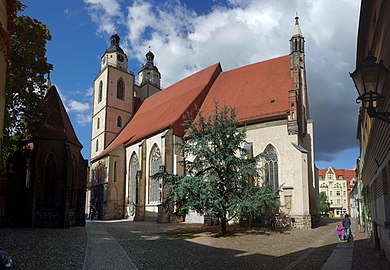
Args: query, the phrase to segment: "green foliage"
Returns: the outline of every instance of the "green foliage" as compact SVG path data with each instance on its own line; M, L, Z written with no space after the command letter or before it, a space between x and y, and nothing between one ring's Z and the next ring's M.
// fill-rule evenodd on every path
M6 86L6 102L5 125L4 131L6 138L6 142L2 150L2 163L6 162L8 156L10 156L15 149L15 144L22 134L27 135L31 135L35 133L41 125L45 116L45 112L43 104L43 94L46 88L45 83L45 74L49 73L53 66L47 62L46 55L46 41L51 39L50 33L47 27L42 23L37 20L24 15L19 15L14 18L13 29L10 35L10 40L8 64L9 64ZM19 13L24 10L25 5L18 1L16 6Z
M245 129L238 128L235 119L236 114L234 109L225 106L219 111L216 103L214 115L206 119L198 112L196 120L190 119L186 122L188 138L180 147L187 156L197 157L192 162L187 159L184 163L186 172L184 176L174 175L167 173L159 173L154 177L164 179L169 191L169 195L165 202L168 205L176 205L176 213L182 215L194 210L201 214L209 216L214 219L220 218L222 233L226 233L226 223L231 219L242 216L253 216L261 214L267 209L278 207L278 190L268 185L258 186L254 185L254 179L259 177L259 168L258 164L262 156L261 154L251 158L243 147L246 136Z
M328 198L325 192L321 192L320 195L320 212L323 213L329 213L330 207L330 205L328 201Z
M362 223L364 230L366 233L370 233L371 228L372 224L371 215L369 206L368 197L369 188L366 184L362 189L361 208L361 214L363 222Z

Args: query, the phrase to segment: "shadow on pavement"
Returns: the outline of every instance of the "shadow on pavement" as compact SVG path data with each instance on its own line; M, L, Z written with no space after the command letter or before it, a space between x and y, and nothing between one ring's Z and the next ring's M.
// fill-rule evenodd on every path
M134 263L138 269L290 269L320 269L337 245L334 225L341 220L331 218L322 220L321 228L310 230L286 230L281 233L274 231L258 228L237 228L231 236L217 238L212 237L220 227L205 227L201 225L187 224L158 224L150 222L131 222L127 221L111 223L107 222L98 222L117 241ZM0 244L11 256L17 265L16 269L82 269L85 255L87 241L85 228L75 228L66 230L44 229L0 229ZM370 249L370 242L366 239L354 241L354 249L352 269L390 269L388 262L384 257L377 256L374 250ZM113 260L102 256L95 260Z
M253 237L267 235L278 235L278 232L257 230L236 232L230 236L217 238L212 237L219 227L188 226L171 229L165 229L165 224L160 224L162 231L157 234L147 229L156 225L152 224L138 223L130 224L125 222L113 225L108 223L101 224L109 233L114 236L128 255L139 269L320 269L332 252L336 244L327 245L316 248L308 248L281 255L277 255L280 245L294 246L293 240L289 243L267 243L266 249L262 242L253 241ZM237 249L237 242L242 241L239 237L252 237L252 241L243 240L244 249ZM234 247L228 247L234 243ZM262 253L259 250L267 250Z

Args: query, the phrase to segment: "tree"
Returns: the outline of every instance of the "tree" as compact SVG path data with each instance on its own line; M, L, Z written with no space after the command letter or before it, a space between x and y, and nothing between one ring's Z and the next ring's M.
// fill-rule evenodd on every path
M246 136L245 129L239 128L235 118L236 114L234 109L224 106L220 112L218 108L218 104L215 104L215 114L206 120L199 111L196 120L190 119L186 122L188 139L180 146L187 158L190 155L196 158L192 161L185 160L184 164L186 173L182 176L163 172L155 174L154 178L163 178L168 190L168 195L164 205L176 205L175 213L179 215L187 214L191 209L203 215L207 215L214 219L220 219L221 233L225 234L228 221L238 217L259 215L267 209L275 208L279 205L278 198L278 190L265 183L261 185L255 185L254 181L259 175L259 162L262 156L261 154L251 158L243 147Z
M14 16L13 28L10 34L9 55L9 65L6 86L6 108L4 134L5 132L4 144L1 155L3 163L7 162L8 157L12 155L16 148L16 144L22 134L29 136L34 134L41 125L45 117L45 112L43 104L43 95L46 89L45 82L45 74L48 74L52 69L52 65L47 62L46 56L46 41L51 39L49 29L42 23L37 20L24 15ZM16 10L19 14L27 7L18 0L16 3Z
M320 211L321 213L325 213L325 214L329 213L330 207L328 200L328 198L325 192L321 192L320 195Z

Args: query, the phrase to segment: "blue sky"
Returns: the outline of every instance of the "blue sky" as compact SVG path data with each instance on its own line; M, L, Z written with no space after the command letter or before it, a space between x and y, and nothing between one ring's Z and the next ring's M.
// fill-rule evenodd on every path
M92 93L93 80L100 70L100 58L109 44L109 39L115 28L121 39L121 46L129 57L129 71L138 72L149 46L155 55L157 65L162 75L162 86L166 87L192 73L220 61L224 71L279 56L289 54L289 40L293 31L295 12L299 13L302 31L306 41L306 60L310 114L314 120L315 130L315 150L317 167L322 168L329 166L350 169L354 168L359 151L356 136L356 128L358 107L355 103L356 93L348 73L354 70L359 9L359 1L351 0L330 1L324 0L276 0L272 1L260 0L227 0L223 1L211 0L162 0L158 1L146 0L78 0L70 1L24 0L27 7L26 14L43 22L51 31L52 39L47 45L47 60L55 66L50 78L60 92L78 137L84 146L82 155L89 160Z

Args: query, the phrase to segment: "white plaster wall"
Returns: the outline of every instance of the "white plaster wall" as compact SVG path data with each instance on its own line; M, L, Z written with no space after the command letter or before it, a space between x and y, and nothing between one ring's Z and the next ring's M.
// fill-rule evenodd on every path
M99 155L104 149L105 134L103 133L100 134L91 140L91 159L92 159ZM96 151L96 143L97 139L99 141L98 146L98 151Z
M97 77L94 82L94 88L93 107L93 116L101 110L102 110L106 103L107 92L107 88L108 70L107 68L103 70L102 70L100 74ZM102 92L102 101L98 103L98 95L99 85L101 81L103 83Z
M270 144L275 147L278 157L279 180L279 184L286 186L293 187L292 192L292 205L290 213L292 215L305 215L309 214L309 210L307 180L307 170L308 166L305 154L302 153L291 144L293 143L298 144L298 139L296 135L288 135L287 126L285 120L276 122L247 126L247 141L253 143L253 154L256 155L263 152L268 145ZM283 191L281 194L281 202L283 205Z
M107 66L109 65L112 66L119 68L125 71L127 71L128 67L128 59L126 55L127 54L116 53L118 52L111 52L113 53L108 53L103 56L101 60L101 69L103 69ZM118 61L117 56L119 54L120 54L124 57L124 61L122 62ZM104 60L105 58L105 62Z
M104 132L105 120L106 122L105 113L105 109L103 109L101 110L95 114L92 120L92 140L102 133ZM99 130L97 127L97 120L100 119Z
M90 151L91 155L90 158L92 159L98 155L104 148L105 137L103 133L106 130L104 129L105 123L105 111L104 109L106 104L107 98L106 100L107 94L107 80L108 74L107 69L104 69L96 78L94 82L93 108L92 113L92 120L91 143L91 147ZM103 83L102 92L102 101L98 103L98 97L99 85L101 81ZM96 126L98 117L100 120L100 127L98 131ZM99 148L96 152L96 139L100 140L99 141Z

